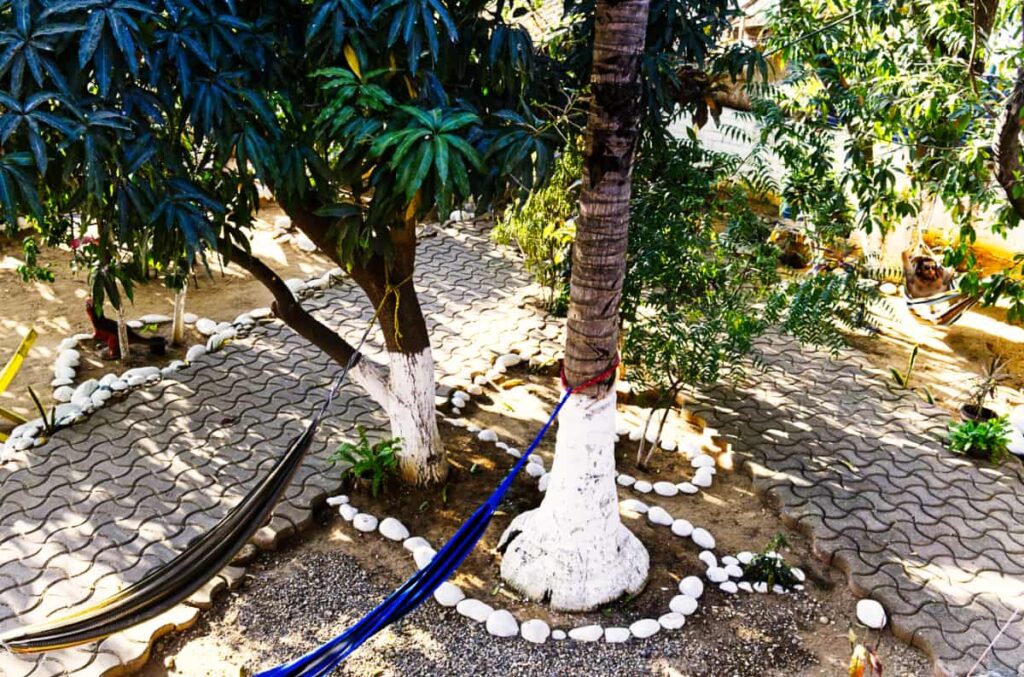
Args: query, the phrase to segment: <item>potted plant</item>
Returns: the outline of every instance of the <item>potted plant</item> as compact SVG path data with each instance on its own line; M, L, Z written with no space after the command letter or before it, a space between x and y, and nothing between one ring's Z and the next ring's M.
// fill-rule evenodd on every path
M354 443L348 442L342 443L328 460L332 462L342 462L348 466L343 472L344 477L351 478L356 487L369 490L374 498L386 487L387 478L396 473L401 440L397 438L386 439L371 444L362 425L357 425L358 442Z
M1011 428L1007 417L1003 416L984 420L965 420L959 423L950 424L949 433L949 443L951 452L989 461L993 463L999 463L1008 452L1008 446L1010 439Z
M968 402L962 405L960 409L960 415L963 420L976 422L989 421L998 418L998 414L986 405L995 392L998 384L1006 378L1006 362L999 357L994 357L989 365L981 375L974 380L974 384L970 392Z

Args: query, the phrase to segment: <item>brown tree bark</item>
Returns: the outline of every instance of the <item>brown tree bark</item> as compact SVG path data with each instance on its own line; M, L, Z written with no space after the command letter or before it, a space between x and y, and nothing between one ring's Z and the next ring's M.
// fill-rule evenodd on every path
M1018 178L1021 170L1021 115L1024 110L1024 67L1018 71L1014 86L1006 103L997 126L997 134L993 147L996 178L1004 190L1010 203L1018 215L1024 220L1024 187L1019 186Z
M580 214L574 246L565 354L565 372L570 384L579 384L600 374L611 366L616 356L619 321L619 305L626 263L632 170L638 135L641 87L639 69L646 34L648 0L608 0L597 4L591 91L592 95L587 127L583 184L580 201ZM613 376L588 390L591 396L601 397L615 380Z

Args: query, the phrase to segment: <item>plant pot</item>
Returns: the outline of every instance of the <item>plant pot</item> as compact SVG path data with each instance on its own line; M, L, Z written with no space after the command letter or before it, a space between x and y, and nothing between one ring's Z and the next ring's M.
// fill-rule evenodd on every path
M998 418L998 414L991 409L984 407L979 408L974 405L967 404L960 407L960 416L962 420L967 420L975 422L980 422L992 420Z

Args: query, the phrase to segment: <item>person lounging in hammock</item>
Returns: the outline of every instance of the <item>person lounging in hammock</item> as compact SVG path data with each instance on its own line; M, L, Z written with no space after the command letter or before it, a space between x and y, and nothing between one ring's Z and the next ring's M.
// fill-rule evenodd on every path
M934 257L923 255L911 255L909 250L902 252L902 260L905 279L906 293L911 298L926 298L952 290L956 270L950 268L943 268Z

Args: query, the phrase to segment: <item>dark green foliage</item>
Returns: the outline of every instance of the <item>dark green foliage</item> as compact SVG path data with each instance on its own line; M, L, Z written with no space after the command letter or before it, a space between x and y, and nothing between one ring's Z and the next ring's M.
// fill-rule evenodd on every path
M375 498L386 486L387 480L396 473L398 465L398 457L401 447L401 441L397 438L388 439L370 443L364 427L358 424L357 429L358 439L356 443L342 442L328 461L347 464L343 475L368 482L372 494Z
M814 271L789 284L788 294L790 298L782 325L783 330L805 344L825 348L834 353L846 345L845 332L863 330L873 331L873 319L876 306L880 299L877 285L859 266L844 264L833 268Z
M949 442L950 450L954 453L987 460L993 463L1000 463L1007 454L1011 430L1009 421L1005 416L993 419L981 421L966 420L959 423L951 423L949 427Z
M793 573L791 568L785 562L782 556L778 551L790 545L784 534L778 533L769 542L762 553L755 555L749 563L743 566L743 580L753 583L765 583L770 591L777 584L786 589L791 589L800 582Z
M776 270L777 251L767 244L768 225L750 210L746 191L725 182L732 160L707 153L689 141L674 141L665 146L665 152L644 157L638 169L632 205L629 252L622 307L625 330L625 358L631 366L631 378L644 386L663 389L669 400L682 385L709 384L742 368L741 358L751 352L753 340L778 321L784 300Z

